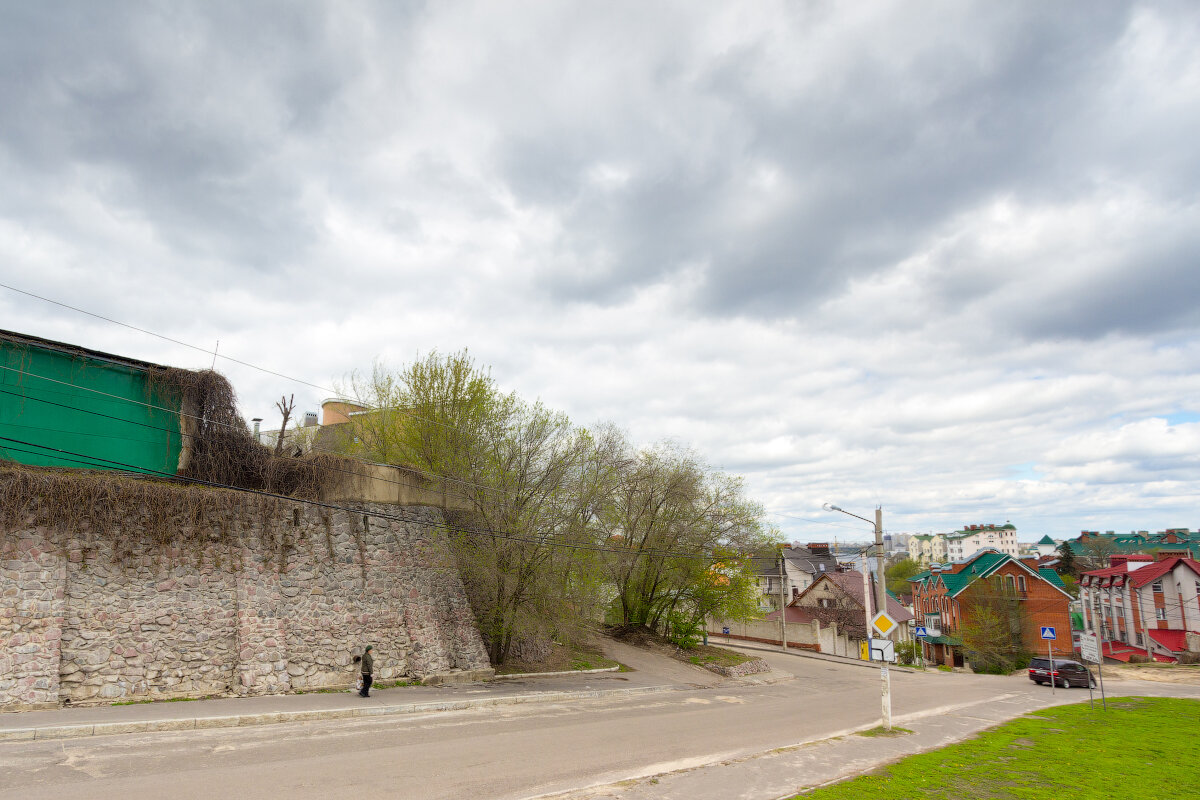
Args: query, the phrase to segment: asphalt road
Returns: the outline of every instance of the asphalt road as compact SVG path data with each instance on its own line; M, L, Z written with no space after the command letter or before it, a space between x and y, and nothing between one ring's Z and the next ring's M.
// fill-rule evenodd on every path
M287 797L291 800L338 797L453 798L523 798L598 785L760 753L873 723L880 715L879 670L779 654L767 656L775 668L793 673L797 679L769 686L717 686L629 698L592 700L562 705L517 706L413 716L302 723L251 728L93 737L83 740L12 742L0 745L0 798L84 798L134 800L141 798ZM933 672L905 674L892 671L893 706L897 715L1031 692L1049 693L1019 676L1005 678ZM688 685L686 672L671 677Z

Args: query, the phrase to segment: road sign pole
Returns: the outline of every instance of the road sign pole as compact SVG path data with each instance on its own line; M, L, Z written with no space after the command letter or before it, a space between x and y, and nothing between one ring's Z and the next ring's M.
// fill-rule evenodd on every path
M1105 689L1103 681L1102 669L1104 636L1103 633L1103 618L1101 618L1100 623L1097 627L1099 650L1098 675L1099 679L1099 683L1102 699L1102 709L1107 710ZM1149 647L1147 651L1149 654Z
M1054 662L1052 652L1052 639L1047 638L1048 655L1050 667L1050 680L1052 695L1055 693L1055 688L1056 682Z
M890 687L890 675L886 660L881 667L881 686L882 718L883 728L888 731L892 730L892 715Z
M868 574L868 562L866 554L866 548L859 553L862 557L863 590L865 617L865 637L867 641L867 660L871 661L870 642L872 627L872 608L871 595Z

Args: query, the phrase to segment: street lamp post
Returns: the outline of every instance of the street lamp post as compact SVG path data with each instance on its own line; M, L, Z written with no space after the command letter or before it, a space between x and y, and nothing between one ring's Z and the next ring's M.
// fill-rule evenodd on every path
M875 536L876 564L875 608L877 612L886 610L886 590L883 583L883 551L882 528L882 511L880 507L875 508L875 521L847 511L835 505L826 503L822 506L827 510L836 511L856 518L873 526ZM881 666L881 701L882 725L885 730L892 730L891 713L890 676L887 663L883 662ZM863 569L864 575L864 604L866 612L868 648L868 659L870 655L870 642L873 616L870 611L870 603L867 580L868 565L864 557Z

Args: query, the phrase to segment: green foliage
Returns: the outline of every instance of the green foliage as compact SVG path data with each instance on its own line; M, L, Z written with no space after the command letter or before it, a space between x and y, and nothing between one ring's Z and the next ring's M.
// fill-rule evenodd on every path
M921 657L921 647L919 642L913 641L898 642L895 646L895 653L900 664L905 665L917 665Z
M1057 800L1089 800L1114 796L1114 776L1143 797L1200 797L1200 774L1189 757L1181 757L1181 732L1192 731L1200 711L1200 701L1186 699L1134 697L1108 699L1108 711L1093 710L1085 703L1044 709L983 732L963 742L903 759L878 771L797 796L794 800L832 800L868 798L922 798L926 800L990 800L994 798L1053 798Z
M1078 579L1080 572L1074 552L1071 547L1069 542L1063 542L1057 549L1060 560L1057 566L1057 572L1063 576L1069 575L1074 578Z
M1026 665L1032 654L1025 647L1023 641L1023 629L1026 621L1024 608L1015 592L1008 587L999 575L978 582L967 590L963 599L965 617L971 621L962 626L960 633L974 672L989 674L1007 674Z
M504 663L515 641L570 635L573 629L613 607L613 622L668 632L683 646L699 638L707 615L740 620L756 613L756 583L745 556L766 541L762 508L744 498L741 479L716 472L685 449L672 444L639 450L610 424L590 431L575 427L564 414L500 391L490 376L464 352L446 356L433 353L395 374L377 365L369 378L353 377L350 386L362 405L383 410L353 415L346 447L357 455L420 470L447 496L458 567L494 664Z
M857 735L870 738L886 737L893 737L907 735L912 733L911 729L904 728L895 726L890 729L886 729L880 726L867 730L857 732Z
M920 573L922 569L918 563L909 558L904 558L886 568L885 573L888 590L897 596L911 593L911 588L908 579Z
M703 620L685 611L673 610L668 615L665 635L669 641L686 650L694 649L703 640Z

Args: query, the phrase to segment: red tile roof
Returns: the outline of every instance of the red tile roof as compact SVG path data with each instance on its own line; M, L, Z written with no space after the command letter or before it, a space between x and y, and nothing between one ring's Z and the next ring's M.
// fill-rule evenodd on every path
M1187 649L1186 644L1186 631L1179 629L1150 629L1148 632L1150 637L1156 642L1172 652L1180 652Z
M832 573L826 573L822 575L800 594L791 604L797 603L822 580L828 580L838 586L861 607L863 607L863 574L855 569L846 572ZM905 622L915 618L903 606L889 595L886 602L887 613L897 622Z
M1200 576L1200 564L1192 559L1184 557L1171 557L1148 566L1142 567L1131 573L1130 577L1132 585L1140 587L1157 580L1175 568L1178 564L1182 563L1189 567L1193 572Z
M1145 649L1134 647L1121 642L1105 642L1103 646L1103 656L1124 662L1128 662L1131 656L1135 655L1146 656L1147 652ZM1176 658L1154 654L1154 661L1166 663L1172 663L1176 662Z

